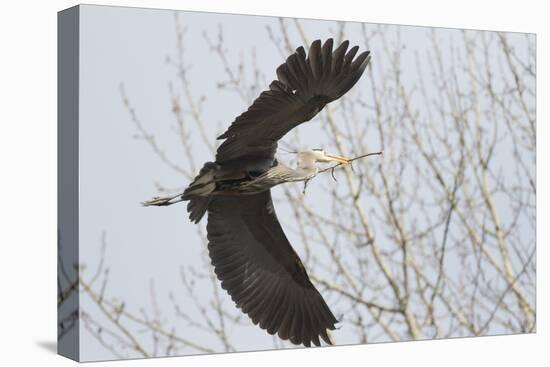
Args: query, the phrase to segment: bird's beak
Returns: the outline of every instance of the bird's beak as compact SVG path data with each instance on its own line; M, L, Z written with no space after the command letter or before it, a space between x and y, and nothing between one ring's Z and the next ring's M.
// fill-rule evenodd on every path
M347 158L340 156L332 154L325 153L325 155L330 161L334 161L343 164L347 164L351 163L351 160Z

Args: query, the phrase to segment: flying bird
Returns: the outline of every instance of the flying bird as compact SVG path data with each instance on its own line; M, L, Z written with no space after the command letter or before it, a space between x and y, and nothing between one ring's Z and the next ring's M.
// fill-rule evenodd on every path
M319 39L312 43L307 54L303 47L299 47L276 70L277 77L246 111L236 118L229 127L218 139L224 140L217 150L215 161L205 163L197 176L184 192L180 199L188 202L187 208L190 220L196 223L208 212L207 233L209 255L217 277L234 302L253 322L273 336L276 332L281 339L308 346L320 344L320 338L332 345L326 330L334 330L337 320L320 294L310 280L302 262L285 235L274 209L270 189L281 183L309 180L319 172L318 163L336 162L343 164L351 163L349 159L317 149L297 152L297 168L291 168L276 158L277 142L294 127L313 118L329 103L339 98L356 84L370 61L370 51L358 54L359 46L350 47L347 39L334 50L332 38L323 43Z

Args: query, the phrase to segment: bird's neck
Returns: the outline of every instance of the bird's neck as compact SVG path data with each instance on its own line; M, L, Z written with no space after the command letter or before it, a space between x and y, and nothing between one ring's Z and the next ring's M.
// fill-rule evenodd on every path
M296 170L300 176L308 177L315 176L318 172L318 167L313 163L311 164L303 164L298 166Z

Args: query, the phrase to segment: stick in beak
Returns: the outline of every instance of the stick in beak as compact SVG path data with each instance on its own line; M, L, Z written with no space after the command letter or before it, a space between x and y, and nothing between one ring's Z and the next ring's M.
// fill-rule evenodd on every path
M332 154L325 153L325 155L329 160L337 162L343 164L347 164L351 163L351 160L347 158L340 156Z

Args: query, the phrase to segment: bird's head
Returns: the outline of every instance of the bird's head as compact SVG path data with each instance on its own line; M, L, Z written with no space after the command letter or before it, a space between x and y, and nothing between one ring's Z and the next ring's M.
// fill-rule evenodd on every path
M314 149L310 152L312 152L315 158L316 162L326 163L335 162L344 164L348 164L352 161L351 160L342 156L325 152L323 149Z
M326 163L335 162L344 164L348 164L352 161L350 159L337 155L328 153L321 149L314 149L310 150L298 152L298 157L299 166L308 166L315 162Z

